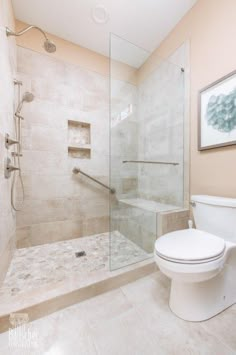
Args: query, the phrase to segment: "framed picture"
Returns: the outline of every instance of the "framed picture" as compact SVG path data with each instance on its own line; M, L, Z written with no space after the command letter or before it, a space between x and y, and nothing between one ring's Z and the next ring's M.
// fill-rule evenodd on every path
M198 140L198 150L203 150L236 144L236 71L233 72L201 90L199 94Z

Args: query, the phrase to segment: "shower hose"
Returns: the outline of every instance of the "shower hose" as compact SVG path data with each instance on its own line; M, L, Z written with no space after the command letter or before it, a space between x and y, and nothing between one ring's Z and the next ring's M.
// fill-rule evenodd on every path
M21 139L22 141L21 132L21 117L15 114L15 133L16 139L19 143L16 145L16 149L14 153L14 165L18 164L17 165L20 170L16 171L14 171L13 176L11 188L11 205L14 211L20 211L22 208L24 202L25 196L24 186L21 171L21 164L20 160L21 150ZM18 209L16 206L16 198L15 193L17 180L17 176L19 178L22 194L21 206ZM18 103L20 100L20 87L18 90Z

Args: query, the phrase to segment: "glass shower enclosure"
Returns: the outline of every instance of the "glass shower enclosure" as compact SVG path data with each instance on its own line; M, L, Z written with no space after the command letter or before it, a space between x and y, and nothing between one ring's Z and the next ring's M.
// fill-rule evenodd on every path
M115 189L116 193L111 195L110 202L110 269L114 270L144 260L153 256L154 244L157 237L158 213L183 208L184 200L184 70L169 61L159 60L155 68L149 59L150 53L115 35L111 34L110 39L110 186Z

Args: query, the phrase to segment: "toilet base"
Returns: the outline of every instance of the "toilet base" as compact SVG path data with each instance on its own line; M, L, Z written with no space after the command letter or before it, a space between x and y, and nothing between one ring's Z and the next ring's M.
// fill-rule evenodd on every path
M209 319L236 303L236 284L235 277L233 273L233 265L227 263L219 274L211 279L203 282L186 283L180 282L182 281L172 279L170 297L169 305L171 310L179 317L185 320L194 322L203 321Z

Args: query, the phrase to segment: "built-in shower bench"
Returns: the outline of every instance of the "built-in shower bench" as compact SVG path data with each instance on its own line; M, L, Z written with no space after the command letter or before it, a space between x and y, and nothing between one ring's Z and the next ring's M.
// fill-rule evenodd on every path
M141 198L128 198L124 199L120 199L117 216L113 215L113 219L118 219L114 229L117 229L124 235L128 234L129 238L149 253L153 251L153 245L155 240L162 235L173 231L188 228L189 210L184 208L180 208L177 206L158 202Z

